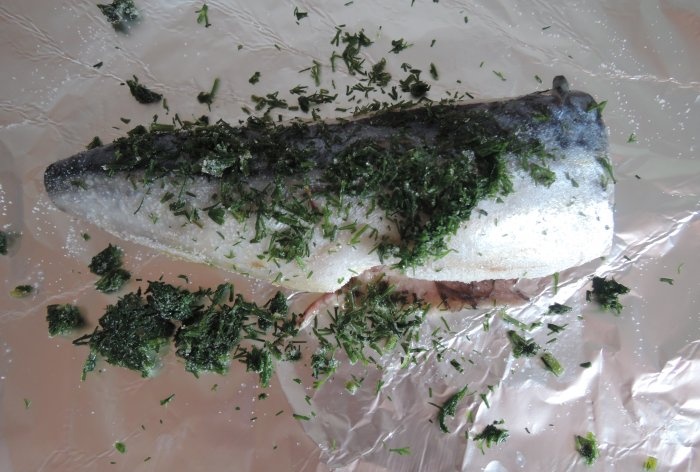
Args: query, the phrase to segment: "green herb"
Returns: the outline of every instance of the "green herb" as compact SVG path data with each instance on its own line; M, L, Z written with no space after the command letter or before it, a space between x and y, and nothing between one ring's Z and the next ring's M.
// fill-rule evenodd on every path
M549 306L547 314L563 314L568 313L572 311L572 307L557 303L555 303Z
M23 400L25 408L25 410L28 410L30 408L32 401L30 399L24 398Z
M122 250L118 247L111 244L92 258L90 263L88 266L91 272L97 275L105 275L112 271L121 267L123 254Z
M260 79L261 75L262 74L258 71L256 71L249 79L249 83L254 84L258 83Z
M93 332L76 339L73 343L77 345L88 345L91 349L83 370L83 376L94 369L97 355L103 357L108 363L128 368L140 372L143 377L151 375L159 363L158 351L167 344L174 330L174 326L168 321L158 316L153 307L148 306L139 291L126 295L118 301L116 305L109 305L106 309L105 313L98 321L99 325Z
M431 49L433 47L436 42L436 39L432 39L430 45Z
M437 69L434 63L431 63L430 66L430 74L433 79L434 80L438 80L438 78L439 78Z
M138 10L135 6L133 0L114 0L110 5L98 4L97 6L112 25L116 32L127 33L135 22L139 20L140 15Z
M537 82L541 84L542 83L542 79L537 75L534 76L534 77Z
M298 21L308 16L308 12L304 12L298 9L298 7L295 7L293 12L298 24Z
M518 358L522 356L531 357L537 354L540 347L533 339L526 339L522 337L514 330L508 330L507 336L511 344L514 357Z
M121 121L126 124L130 123L131 119L125 118L121 117L123 118L120 118L120 122Z
M175 394L172 394L167 397L161 400L160 401L160 405L163 406L168 404L172 401L175 396Z
M551 28L551 25L546 26L542 27L542 29L543 31L548 29Z
M603 181L603 187L606 188L607 186L607 178L609 178L614 183L616 183L616 179L614 177L612 165L610 161L607 157L603 156L601 157L597 157L596 160L603 168L608 176Z
M68 334L77 329L84 326L85 322L76 306L68 304L61 305L55 304L47 306L47 314L46 318L48 325L48 331L50 336L63 335Z
M162 95L154 92L139 83L139 79L134 75L132 79L126 81L132 95L139 103L145 104L149 104L158 102L162 99Z
M337 365L334 355L337 346L341 347L346 353L351 364L360 361L365 364L372 361L365 354L365 348L369 347L381 355L392 350L398 345L404 345L418 339L419 328L424 320L428 306L419 301L410 302L403 294L396 292L392 286L380 277L365 285L356 284L350 287L343 306L336 308L334 313L330 314L331 324L326 328L319 328L317 332L324 340L326 336L333 336L336 342L334 345L326 341L321 349L311 358L315 378L332 373Z
M547 328L551 331L549 331L548 335L555 334L562 332L566 327L568 325L559 325L552 323L547 323Z
M122 454L126 452L126 447L124 443L120 442L115 442L114 446L117 451Z
M208 92L200 92L197 97L198 103L206 104L211 111L211 106L214 100L219 88L220 82L220 78L215 78L211 90Z
M316 86L320 86L320 71L321 73L320 67L320 63L314 60L312 65L310 69L310 73L312 78L313 79Z
M586 464L591 466L599 456L599 453L596 438L592 432L588 432L585 437L578 435L575 436L575 446L578 453L583 457Z
M431 87L425 82L420 79L420 70L413 69L409 75L404 79L399 82L400 87L403 92L410 92L411 96L415 98L420 98L426 95Z
M498 71L493 70L492 72L502 81L506 81L506 79L503 73Z
M670 285L673 285L674 281L674 279L665 277L662 277L659 279L661 283L662 282L666 283Z
M509 435L508 430L495 426L505 422L501 420L499 421L495 421L491 424L487 425L482 431L473 437L473 440L477 442L479 448L483 455L484 451L483 448L485 445L488 449L493 445L505 442Z
M389 52L397 54L401 51L405 49L406 49L412 45L405 42L403 38L400 39L391 41L392 48Z
M118 291L130 280L131 276L130 272L122 268L117 268L102 276L95 284L96 289L104 293L114 293Z
M588 112L594 111L595 110L599 112L600 113L602 113L604 109L607 104L607 101L602 101L598 103L597 104L595 101L590 104L586 110Z
M658 462L656 458L652 456L648 456L644 462L643 466L643 470L646 471L656 471Z
M148 304L153 308L158 315L165 319L183 321L191 319L195 314L195 305L199 303L203 296L203 293L192 293L185 289L179 288L172 285L157 281L150 281L145 292Z
M373 42L365 34L363 28L357 33L351 34L347 32L341 37L342 30L336 26L336 34L331 43L338 46L341 41L346 45L340 56L343 60L351 75L364 72L363 68L364 60L360 56L361 48L370 46Z
M410 447L404 447L400 448L390 448L389 451L395 453L399 455L410 455L411 451Z
M251 351L248 351L246 359L246 370L258 373L260 378L260 383L262 387L268 387L271 378L274 371L274 367L271 352L267 349L263 348L261 349L254 346Z
M629 292L629 288L617 282L613 279L609 280L599 277L594 277L592 281L592 290L586 292L586 301L594 300L605 310L611 311L619 315L623 307L619 300L619 296Z
M440 408L438 414L438 421L440 428L445 434L450 432L446 426L445 421L447 417L454 417L458 403L462 400L467 393L467 386L466 386L460 390L449 398Z
M101 140L98 136L95 136L86 147L86 149L90 150L99 147L101 147L103 144Z
M176 354L185 360L185 369L196 376L203 371L210 371L222 374L227 373L231 358L231 351L239 344L242 326L247 315L253 308L252 304L244 301L240 295L236 296L236 303L232 306L224 303L226 295L232 290L230 284L220 284L215 291L205 293L210 301L209 305L198 310L190 317L185 320L175 335Z
M468 20L468 16L464 16L464 23L468 23L469 19Z
M458 372L463 373L464 371L463 367L461 365L457 360L454 359L450 361L450 363Z
M98 69L102 67L103 63L102 61L101 61L97 63L92 66L94 68Z
M385 71L387 63L386 59L382 57L382 59L372 66L371 70L368 74L368 83L372 84L373 83L380 87L384 87L388 85L391 79L391 74Z
M220 207L215 207L208 210L207 214L213 221L219 225L224 225L226 211Z
M541 359L545 367L551 372L557 376L560 376L564 371L564 369L558 361L552 354L546 352L542 354Z
M627 143L635 143L637 140L635 133L631 133L628 138L627 141Z
M559 279L560 275L559 272L555 272L553 275L553 294L556 295L558 291Z
M33 287L30 285L19 285L10 291L10 295L14 298L24 298L30 295L33 291Z
M311 418L308 416L294 413L293 416L294 419L306 421L310 421Z
M593 365L592 364L589 360L588 362L585 362L578 365L583 368L589 368Z
M205 2L200 9L195 11L198 15L196 20L198 24L203 24L207 28L211 26L211 23L209 22L208 13L208 6Z
M7 233L1 230L0 231L0 255L7 255L8 251L8 237Z

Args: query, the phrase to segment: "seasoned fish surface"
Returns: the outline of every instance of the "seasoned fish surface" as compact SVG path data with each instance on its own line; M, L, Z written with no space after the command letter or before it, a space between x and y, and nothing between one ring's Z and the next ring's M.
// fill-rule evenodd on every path
M372 268L417 279L463 282L545 276L609 253L613 228L613 180L607 153L607 132L594 98L583 92L569 91L565 79L558 77L554 89L508 100L473 104L456 103L382 111L367 118L331 123L275 125L255 118L236 128L223 122L212 125L192 125L179 130L160 131L137 128L115 142L52 164L45 172L46 191L59 209L92 223L112 234L186 259L206 263L298 290L333 292L352 277Z

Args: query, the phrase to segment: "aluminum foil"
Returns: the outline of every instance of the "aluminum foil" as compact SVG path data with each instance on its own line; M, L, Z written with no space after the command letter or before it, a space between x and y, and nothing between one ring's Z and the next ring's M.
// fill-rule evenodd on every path
M698 301L700 213L700 162L697 139L700 117L700 5L695 1L448 1L208 1L210 28L196 22L202 2L137 1L143 20L126 36L115 32L92 2L7 1L0 5L2 83L0 87L0 228L13 235L9 256L0 256L0 471L150 470L433 471L472 470L641 470L648 456L658 459L658 470L698 470L700 438L700 330ZM349 32L363 30L376 43L364 52L369 64L386 56L396 78L404 61L426 72L433 62L440 73L429 96L468 92L479 100L515 96L545 88L554 75L564 74L573 86L608 102L603 115L610 130L611 155L616 171L616 233L613 252L606 259L562 272L555 292L553 281L523 282L535 294L527 305L506 312L523 323L538 321L551 303L566 303L575 310L546 320L568 326L549 344L546 326L534 329L530 334L558 358L566 370L559 378L544 370L537 359L514 359L504 334L511 326L501 314L470 310L433 316L424 328L428 344L431 331L438 329L446 350L441 361L434 352L403 369L399 352L382 360L383 369L344 362L335 377L314 390L307 364L281 364L264 400L255 375L235 364L227 376L187 374L172 352L156 377L148 379L108 364L82 382L79 377L87 349L73 346L70 337L48 338L45 316L48 303L77 303L92 327L115 296L98 295L86 264L111 241L124 247L126 267L144 281L158 279L206 287L230 280L242 294L265 302L277 289L223 271L174 260L138 246L120 243L88 223L70 219L52 207L43 189L42 174L47 164L79 152L96 135L109 142L136 124L170 120L176 111L184 120L206 114L232 122L247 117L240 107L253 105L250 96L314 84L307 70L316 59L322 66L321 85L331 89L333 80L342 100L346 85L356 83L343 67L330 71L331 39L341 23ZM631 288L619 317L584 301L593 274L613 277ZM167 97L169 109L137 105L121 83L133 75ZM436 407L465 385L469 388L446 435L436 425ZM510 432L506 441L481 451L472 437L495 420ZM574 448L574 437L591 431L598 438L600 458L587 467ZM208 90L217 76L222 86L210 112L196 100L197 93ZM19 284L32 284L34 293L19 300L7 294ZM320 294L288 294L300 311ZM390 42L401 37L412 46L394 57ZM353 377L364 380L354 396L345 387ZM261 74L258 85L247 81L258 70ZM313 351L309 333L305 356ZM309 15L296 19L294 8ZM448 361L464 366L459 373Z

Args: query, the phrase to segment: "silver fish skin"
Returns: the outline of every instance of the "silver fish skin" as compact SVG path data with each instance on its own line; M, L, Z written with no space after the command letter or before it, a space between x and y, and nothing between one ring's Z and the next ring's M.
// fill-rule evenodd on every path
M298 291L334 292L351 278L371 269L420 280L470 283L486 280L542 277L607 255L612 245L614 181L608 156L607 131L595 100L587 93L570 90L565 78L558 76L551 89L511 99L481 103L451 103L380 112L368 117L331 123L274 125L274 140L264 144L269 128L224 125L145 134L151 148L133 150L118 142L89 150L50 165L43 176L47 193L57 207L116 236L191 261L205 263ZM480 131L521 142L536 143L544 154L518 153L518 147L502 155L511 190L493 193L471 205L468 214L445 240L446 250L420 259L419 264L405 264L400 251L418 247L421 234L406 243L408 222L390 213L361 192L364 179L370 179L373 171L347 179L357 188L346 194L328 194L324 175L345 156L367 151L434 149L441 159L463 159L482 173L487 172L472 147L481 143L460 141L461 125L470 126L483 118L487 123ZM215 133L218 127L235 136L235 143L222 150L212 146L196 164L183 167L196 147L198 132ZM419 211L420 227L428 227L433 209ZM149 166L149 149L169 157ZM282 195L275 207L263 205L275 191ZM289 150L308 157L308 161L294 163ZM293 171L286 174L280 163L287 159ZM535 179L537 171L545 172L546 182ZM250 212L258 198L262 210ZM395 251L379 251L384 243ZM396 189L410 184L396 181ZM235 185L225 183L234 175Z

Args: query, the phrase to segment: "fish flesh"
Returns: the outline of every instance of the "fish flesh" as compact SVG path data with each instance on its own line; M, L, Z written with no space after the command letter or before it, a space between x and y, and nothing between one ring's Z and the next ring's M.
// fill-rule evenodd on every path
M137 127L111 144L91 149L50 165L43 176L47 193L58 208L121 238L189 260L208 264L296 290L311 292L333 292L364 271L381 271L390 276L440 282L446 297L469 286L475 296L488 297L498 281L542 277L607 255L612 245L614 180L608 154L607 131L601 116L602 107L587 93L570 90L565 78L558 76L550 89L511 99L479 103L449 101L409 107L387 107L368 116L330 122L293 122L281 124L255 117L235 127L222 121L212 124L191 124L175 129Z

